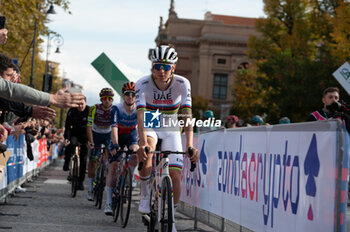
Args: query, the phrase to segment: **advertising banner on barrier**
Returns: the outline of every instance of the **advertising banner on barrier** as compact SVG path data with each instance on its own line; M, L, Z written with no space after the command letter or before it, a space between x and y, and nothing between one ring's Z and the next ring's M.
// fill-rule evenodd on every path
M6 168L7 162L11 154L9 151L7 151L3 153L0 153L0 188L1 190L4 186L2 185L4 185L4 181L1 180L4 178L6 179L6 185L7 183L7 173L5 176L6 171Z
M17 178L19 178L23 176L25 174L24 169L24 156L23 145L25 142L25 137L24 135L20 135L18 139L15 142L15 148L17 151L16 161L17 169Z
M8 136L7 141L6 139L7 149L10 153L11 151L11 154L8 160L7 165L7 173L8 179L7 177L8 183L8 184L17 179L17 174L18 174L16 161L17 159L17 149L15 149L16 145L13 136Z
M339 146L339 132L336 121L330 122L321 122L238 129L212 132L200 135L199 143L200 155L200 160L194 173L189 172L189 160L185 159L182 178L182 187L181 200L185 202L218 215L255 231L335 231L335 220L336 194L337 161ZM342 171L346 182L348 171L346 164ZM346 196L342 195L342 205L346 205ZM344 217L340 224L345 229L345 221ZM345 154L346 163L348 157Z

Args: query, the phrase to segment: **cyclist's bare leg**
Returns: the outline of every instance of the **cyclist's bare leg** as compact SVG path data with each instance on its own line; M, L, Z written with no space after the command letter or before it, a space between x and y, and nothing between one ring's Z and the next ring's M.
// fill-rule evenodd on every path
M93 183L95 174L95 170L97 162L98 161L90 160L89 159L88 168L88 193L87 197L89 201L93 200L93 194L92 196L93 187Z
M130 166L134 168L138 163L138 158L136 154L132 154L130 157ZM130 144L129 150L131 150L135 152L138 150L139 146L136 144L132 144L131 146Z
M149 203L145 204L144 203L148 197L150 191L149 188L149 181L152 169L152 158L153 154L149 152L147 159L145 160L140 156L138 157L140 162L143 162L143 168L139 171L140 177L140 182L141 192L140 190L141 196L139 210L141 212L145 212L149 210L143 210L141 205L145 206ZM154 151L156 145L156 141L153 139L148 138L147 140L148 146L149 146L151 151Z
M112 203L113 187L115 187L115 185L117 178L117 173L119 166L119 164L120 162L113 161L115 162L110 163L109 166L108 174L106 178L106 192L107 196L106 201L106 205L110 205L110 207Z
M106 186L109 187L115 187L115 185L117 177L117 173L119 166L119 162L113 162L109 164L109 168L108 173L106 180Z
M172 182L173 188L174 200L174 204L177 204L179 201L181 193L181 171L172 169L170 169L169 172Z
M97 161L93 160L89 160L88 167L88 178L94 178L95 174L95 172Z

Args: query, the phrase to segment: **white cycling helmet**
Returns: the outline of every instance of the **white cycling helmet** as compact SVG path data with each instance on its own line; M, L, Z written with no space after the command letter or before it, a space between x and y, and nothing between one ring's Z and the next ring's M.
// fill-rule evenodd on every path
M150 58L152 62L162 62L167 63L176 64L176 63L178 59L177 53L173 47L169 47L168 45L162 45L158 47L157 47L151 51L151 56Z

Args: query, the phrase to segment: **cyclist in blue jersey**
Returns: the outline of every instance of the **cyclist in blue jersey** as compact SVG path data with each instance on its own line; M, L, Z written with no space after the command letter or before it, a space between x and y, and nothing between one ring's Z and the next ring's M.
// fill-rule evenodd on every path
M138 147L137 142L138 142L136 125L137 127L137 117L135 103L135 84L132 82L128 82L123 85L122 92L124 101L118 104L112 106L111 111L111 124L112 128L111 137L111 142L109 158L110 165L106 181L106 185L107 195L106 203L104 211L106 215L113 215L112 206L112 201L113 189L115 186L118 168L122 153L117 151L121 150L120 149L124 150L126 146L126 148L137 152ZM135 154L131 156L130 162L132 169L133 174L133 169L137 164L137 158Z
M93 105L89 110L87 126L88 146L89 149L92 149L88 165L88 182L89 186L87 198L89 201L93 201L93 179L95 175L95 171L97 162L99 155L100 149L95 148L100 148L102 144L106 147L109 145L110 141L111 128L110 121L110 110L113 102L113 98L114 94L112 89L108 88L103 88L100 92L99 96L102 103Z

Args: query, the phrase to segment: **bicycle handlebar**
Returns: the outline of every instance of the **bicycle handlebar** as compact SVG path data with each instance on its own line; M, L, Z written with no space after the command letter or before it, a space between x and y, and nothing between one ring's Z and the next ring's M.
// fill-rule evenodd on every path
M153 151L150 153L157 154L163 154L165 158L166 157L170 154L186 154L186 152L175 151L171 151L167 150L165 151ZM190 171L193 172L196 167L196 164L191 162L191 166ZM190 157L193 155L193 148L189 147L188 150ZM138 171L142 170L143 166L143 162L139 162L138 169ZM147 154L150 150L149 146L145 147L145 151Z

